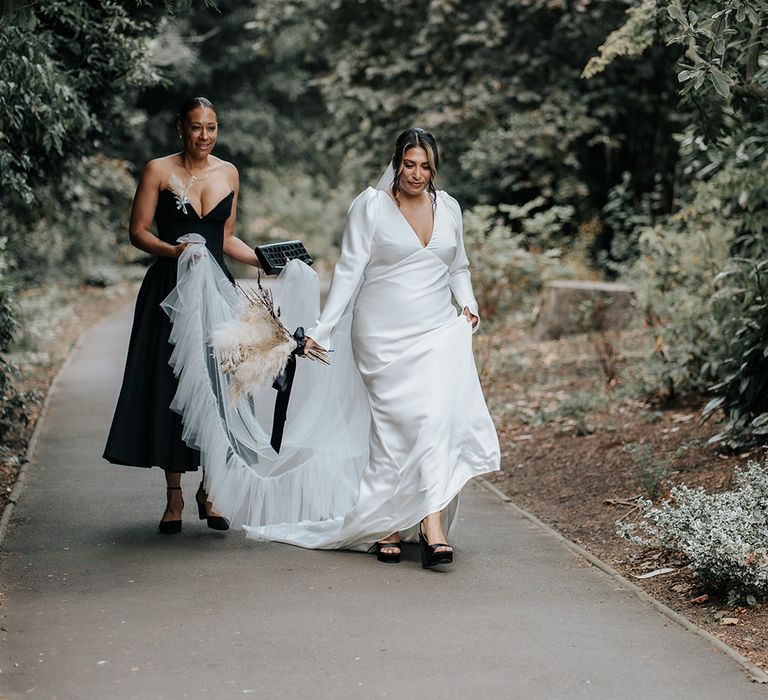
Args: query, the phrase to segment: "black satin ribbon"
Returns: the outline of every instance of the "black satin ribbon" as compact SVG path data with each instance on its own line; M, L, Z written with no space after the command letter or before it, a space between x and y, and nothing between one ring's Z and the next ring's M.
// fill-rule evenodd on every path
M303 355L306 343L303 327L298 327L292 336L298 345L292 352L283 371L277 376L272 385L277 391L277 395L274 408L273 424L270 443L276 453L280 452L289 401L296 369L296 359L298 355Z

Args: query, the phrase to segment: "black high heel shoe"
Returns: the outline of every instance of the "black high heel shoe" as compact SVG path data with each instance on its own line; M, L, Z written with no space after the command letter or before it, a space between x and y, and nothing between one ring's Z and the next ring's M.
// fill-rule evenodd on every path
M161 520L158 527L160 534L176 534L182 531L182 519L167 521ZM166 491L181 490L181 486L168 486ZM182 501L182 510L184 506L183 498ZM166 509L168 509L167 505Z
M453 550L448 550L436 551L441 547L449 547L448 543L441 543L429 544L422 531L422 521L419 525L419 539L421 554L422 568L431 568L438 565L452 563L453 559Z
M396 542L386 542L376 541L368 551L373 554L375 553L378 561L386 563L399 563L401 559L401 553L402 549L400 541ZM395 553L381 551L384 549L395 549L399 550Z
M196 495L196 501L198 508L199 520L207 520L207 526L212 529L220 531L225 531L229 529L230 525L228 520L222 516L213 516L208 514L206 504L207 500L207 495L201 483Z

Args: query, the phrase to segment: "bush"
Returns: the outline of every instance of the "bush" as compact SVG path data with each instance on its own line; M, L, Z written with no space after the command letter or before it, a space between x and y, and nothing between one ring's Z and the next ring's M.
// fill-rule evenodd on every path
M643 518L638 525L617 523L617 532L635 543L683 553L690 561L691 568L704 580L717 589L728 591L733 597L751 594L768 596L768 544L765 539L768 528L768 463L750 463L746 470L737 472L735 479L736 489L708 495L702 488L692 489L684 485L673 487L670 492L670 498L657 507L649 500L640 501Z
M26 406L28 397L19 393L15 388L16 368L8 361L7 357L16 329L11 291L5 278L6 272L5 247L6 239L0 239L0 446L0 458L5 457L6 450L14 452L19 436L19 429L25 427L28 421Z
M336 258L335 246L339 244L343 233L347 210L357 192L348 187L333 188L322 175L311 175L299 169L288 168L279 171L251 170L244 179L256 186L244 182L240 196L241 216L247 227L245 233L240 235L253 245L294 238L302 240L314 259Z
M148 9L117 2L83 3L76 0L50 0L44 3L27 3L15 13L4 15L0 28L0 60L3 70L0 80L0 107L2 114L0 133L0 162L5 178L0 195L0 205L13 208L46 205L46 199L38 196L40 186L58 180L70 158L93 151L97 141L125 128L124 99L136 88L156 81L157 77L146 63L145 36L152 31Z
M624 450L632 459L634 468L633 475L636 485L644 491L646 495L652 499L658 497L669 479L671 467L671 460L666 457L659 457L653 445L636 442L625 445Z
M474 291L478 301L481 316L488 321L513 309L518 310L538 292L545 280L560 277L574 277L573 273L564 262L559 247L549 247L536 250L534 246L537 239L534 233L548 240L551 229L558 224L556 220L547 218L548 226L544 226L542 218L534 215L524 221L535 229L516 233L508 223L509 218L523 218L529 213L522 208L505 205L498 207L481 205L464 212L464 237L467 254L470 260ZM552 208L546 214L552 214Z
M714 280L728 262L733 232L728 221L719 221L714 211L704 216L692 216L689 210L662 224L643 230L638 239L639 256L621 278L634 289L638 308L646 325L650 327L655 337L655 350L648 363L645 380L649 393L669 398L688 392L705 392L715 381L709 360L713 345L718 342L718 330L710 307Z
M768 260L755 260L735 258L716 280L716 291L712 298L711 308L716 321L720 342L714 346L708 364L710 373L719 379L711 389L717 396L704 408L705 416L720 408L725 412L726 422L725 429L712 438L712 442L722 442L732 449L763 439L768 435L768 299Z
M609 190L606 203L602 210L602 225L611 238L610 249L599 251L598 259L609 272L621 271L624 264L634 262L640 254L639 245L640 232L646 228L652 226L665 210L664 194L661 175L656 176L654 189L637 196L633 185L631 172L623 172L621 181Z
M125 232L135 183L124 161L112 160L98 155L72 161L61 178L55 182L39 187L37 191L41 205L32 217L21 214L7 216L5 226L10 235L7 249L11 276L17 284L32 285L47 281L66 278L78 283L91 276L93 269L107 266L124 257L128 240Z
M706 406L705 415L720 408L726 413L726 428L712 439L733 449L765 439L768 434L768 403L765 398L768 373L768 298L768 246L764 233L768 208L768 174L734 161L717 164L720 170L707 180L694 183L690 204L665 222L642 229L638 239L639 256L633 264L624 268L623 279L635 288L639 306L656 337L656 349L644 378L650 393L671 397L682 392L713 393L717 396Z

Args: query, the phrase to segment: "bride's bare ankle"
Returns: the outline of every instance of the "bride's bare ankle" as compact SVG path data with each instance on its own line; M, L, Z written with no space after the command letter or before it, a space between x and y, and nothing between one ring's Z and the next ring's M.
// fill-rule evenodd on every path
M442 526L441 517L441 512L430 514L423 519L420 524L420 529L421 533L430 545L434 545L440 543L446 543L447 539ZM453 549L450 545L445 544L437 549L440 551L449 551Z

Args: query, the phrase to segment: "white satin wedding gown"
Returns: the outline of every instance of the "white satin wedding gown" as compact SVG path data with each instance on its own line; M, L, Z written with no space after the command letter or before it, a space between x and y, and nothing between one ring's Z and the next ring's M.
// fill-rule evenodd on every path
M309 337L333 351L331 368L300 359L280 455L268 447L274 391L265 388L234 404L227 394L227 377L209 359L207 339L217 324L236 316L241 300L203 250L181 256L177 292L165 303L174 323L175 354L172 363L181 380L174 407L183 414L186 440L201 450L209 494L217 510L242 523L249 536L313 548L367 549L377 540L400 530L405 540L415 539L418 523L429 513L443 511L443 526L450 531L460 491L468 480L499 468L498 439L482 393L472 352L472 325L450 300L478 315L463 243L460 207L454 199L438 191L431 239L425 247L387 192L368 188L355 199L349 210L340 256L322 315L316 322L318 287L315 273L297 260L288 264L275 294L286 326L305 325Z

